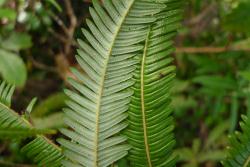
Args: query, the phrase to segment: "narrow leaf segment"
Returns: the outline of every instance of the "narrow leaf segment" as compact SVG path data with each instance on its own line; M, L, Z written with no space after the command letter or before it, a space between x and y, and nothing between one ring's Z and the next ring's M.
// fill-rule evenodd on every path
M136 57L140 62L140 66L135 70L134 77L135 83L133 87L134 92L129 109L129 125L125 133L129 137L128 142L133 146L129 153L130 166L135 167L146 166L150 167L167 166L165 167L175 166L175 162L176 158L173 154L173 148L175 144L175 141L173 133L173 129L174 123L171 115L172 111L170 105L170 90L172 86L172 82L175 75L175 66L171 65L173 59L169 56L173 51L173 44L172 39L175 35L180 23L179 22L181 18L181 1L159 1L158 3L166 6L160 13L156 14L157 20L150 28L146 39L145 39L143 52Z

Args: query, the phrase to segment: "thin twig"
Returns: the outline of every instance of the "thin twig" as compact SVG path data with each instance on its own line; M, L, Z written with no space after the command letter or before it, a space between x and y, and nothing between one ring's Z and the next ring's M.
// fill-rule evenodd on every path
M51 28L48 29L48 30L53 36L59 40L64 43L67 41L67 38L64 37L66 36L64 36L59 33L55 31Z
M70 24L68 28L67 29L68 40L67 41L65 44L65 48L64 49L65 55L68 55L70 52L71 46L73 45L71 45L73 40L74 34L77 24L77 19L74 13L74 11L70 0L64 0L65 4L66 11L70 21Z
M210 53L220 53L234 51L239 51L250 52L250 48L245 48L229 47L177 47L176 49L176 53L199 53L203 54Z
M51 12L48 12L49 14L52 18L62 29L64 33L68 35L68 30L65 24L64 23L58 16Z
M39 69L40 69L51 72L56 73L58 73L57 69L53 67L48 66L37 61L31 57L30 58L31 63L32 61L33 66Z

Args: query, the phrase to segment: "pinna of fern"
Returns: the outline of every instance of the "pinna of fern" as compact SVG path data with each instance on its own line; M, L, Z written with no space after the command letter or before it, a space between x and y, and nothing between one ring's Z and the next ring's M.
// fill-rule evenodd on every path
M36 163L38 167L60 167L62 166L61 162L64 158L64 156L60 147L54 144L54 143L44 136L40 135L39 134L36 138L24 146L21 151L25 154Z
M135 57L142 52L145 39L148 32L148 26L156 20L155 14L160 13L167 5L156 3L159 1L139 0L105 0L102 8L97 0L93 0L93 8L89 8L92 21L88 20L86 22L90 31L83 29L83 33L87 41L78 40L80 46L76 58L78 62L87 75L82 74L76 70L72 70L78 80L69 79L69 81L76 91L65 90L66 94L72 99L67 102L68 108L65 109L65 123L71 128L63 129L61 132L71 140L61 139L58 140L64 148L64 154L68 159L63 161L63 165L70 167L74 166L93 167L105 167L114 163L118 160L127 155L130 145L126 144L127 137L119 133L129 125L125 121L128 115L127 111L129 107L130 99L133 93L130 87L135 83L132 79L133 73L139 61Z
M39 129L35 128L31 125L29 121L26 120L24 116L21 116L14 111L10 108L11 104L11 99L15 89L15 86L8 84L5 82L0 82L0 138L3 139L14 139L18 138L20 139L38 135L39 134L46 134L55 133L55 131L54 130L46 129Z
M5 82L0 82L1 83L0 86L0 138L2 138L6 139L20 137L20 138L25 137L32 135L29 126L29 122L22 118L16 113L12 110L10 109L11 103L11 98L13 94L15 87L12 85Z
M225 160L223 161L222 162L223 166L228 167L249 167L250 165L250 120L248 116L244 116L243 114L242 118L242 122L240 122L240 125L242 132L240 132L236 131L235 134L229 136L229 141L230 145L227 149L227 156Z
M140 64L136 70L134 76L135 83L132 89L136 92L133 94L129 109L129 125L125 132L128 137L128 141L132 146L128 156L130 162L129 166L133 167L146 166L152 167L155 166L164 166L168 167L175 166L177 158L172 155L175 142L173 131L173 127L174 123L171 115L172 111L170 107L170 91L175 73L175 66L171 65L173 59L169 56L173 50L173 44L172 39L175 35L181 18L181 1L172 2L174 1L169 2L165 2L166 8L156 15L158 19L150 28L146 39L143 52L141 57L137 57L140 59Z
M4 140L9 139L22 139L30 137L34 137L35 138L22 149L22 152L32 159L39 166L57 167L61 166L61 159L63 159L63 156L59 147L55 145L48 139L41 134L54 133L54 130L42 129L37 129L32 126L28 120L26 120L24 116L21 116L10 108L11 100L15 87L12 85L5 82L0 82L0 139ZM32 106L31 108L29 104L29 109L32 110Z
M12 106L11 105L11 98L14 92L15 88L15 86L10 84L7 84L7 83L3 81L2 83L0 80L0 103L7 106L8 107Z

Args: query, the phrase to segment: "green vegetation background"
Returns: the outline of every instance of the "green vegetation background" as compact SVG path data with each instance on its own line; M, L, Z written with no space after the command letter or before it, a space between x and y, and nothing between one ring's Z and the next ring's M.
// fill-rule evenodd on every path
M241 114L250 115L250 0L190 0L186 2L183 24L175 41L177 49L173 56L177 67L177 76L172 94L173 98L172 104L176 121L176 127L175 131L177 140L176 153L180 155L178 166L189 167L213 167L220 166L220 161L225 157L225 149L228 143L227 135L238 129L238 124ZM74 39L78 37L82 37L80 28L85 26L84 20L89 17L88 8L90 1L86 0L37 0L33 1L15 0L0 0L0 77L16 85L18 89L15 94L13 106L20 114L33 97L38 97L38 102L31 116L33 125L40 128L59 128L63 127L61 110L64 106L65 95L61 93L63 88L68 87L66 79L72 75L69 69L71 65L77 67L74 59L75 49L77 45ZM0 166L28 167L32 165L24 155L20 154L20 149L27 141L0 141ZM49 137L53 139L61 135L57 132L56 134Z

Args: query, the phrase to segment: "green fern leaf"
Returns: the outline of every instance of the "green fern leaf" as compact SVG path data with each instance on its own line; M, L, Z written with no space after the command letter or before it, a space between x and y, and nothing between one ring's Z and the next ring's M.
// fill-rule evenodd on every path
M20 139L30 137L35 137L35 139L23 148L23 152L27 154L29 157L33 158L35 162L37 162L38 166L55 167L61 166L61 160L64 158L59 147L53 144L45 137L39 134L53 134L57 132L49 129L36 129L26 120L24 116L20 116L9 107L11 103L11 97L14 91L14 86L2 82L0 86L0 139ZM31 106L30 108L29 112L31 110Z
M14 91L15 87L11 85L4 82L2 82L0 86L0 138L3 139L9 139L24 138L32 136L35 136L39 134L52 134L56 132L54 130L44 129L37 129L33 127L32 126L25 118L19 115L15 112L9 107L11 103L11 98Z
M9 107L10 107L11 103L11 98L14 92L15 88L16 87L10 84L5 83L7 82L3 82L1 83L0 81L0 103L1 103Z
M34 136L34 130L32 133L31 131L29 122L22 118L20 116L5 105L2 103L0 103L0 138L8 139L15 138L24 138L30 136Z
M250 119L246 116L242 116L242 122L240 122L240 125L242 132L235 132L235 134L229 136L229 140L230 146L228 147L227 154L227 158L222 162L223 166L228 167L249 167L250 165L250 123Z
M65 90L66 94L72 99L67 103L68 107L65 111L65 123L73 130L63 129L62 133L67 136L71 140L60 139L58 140L64 148L64 153L68 160L63 162L64 166L78 166L95 167L99 166L103 167L108 166L125 156L130 148L125 142L127 138L119 133L128 126L125 120L127 116L128 105L133 91L128 89L135 83L132 80L132 74L135 69L138 62L134 57L143 50L142 42L145 40L149 25L157 19L153 16L166 7L164 4L158 4L153 1L141 0L104 0L104 9L98 4L97 0L93 0L93 4L94 8L90 8L90 13L94 21L87 20L87 24L91 32L83 29L83 33L88 42L78 40L80 48L76 57L78 62L87 75L84 75L74 69L73 72L79 81L69 80L69 81L76 91Z
M140 61L140 66L136 70L134 75L135 85L133 86L134 94L129 109L129 125L125 133L129 137L128 142L133 146L129 153L130 166L133 167L147 166L151 167L156 166L175 166L176 157L172 155L175 142L173 133L174 123L171 115L172 111L169 105L170 103L170 90L175 73L175 66L171 65L172 59L169 55L173 50L173 42L171 41L172 37L176 34L176 30L179 26L180 16L180 1L176 3L165 1L161 1L167 6L162 12L157 15L159 19L150 29L147 36L142 57L139 57Z
M61 163L62 159L64 159L64 157L62 154L61 149L46 138L42 136L39 136L25 146L23 147L21 151L26 154L29 158L31 158L36 162L39 167L58 167L62 166Z

